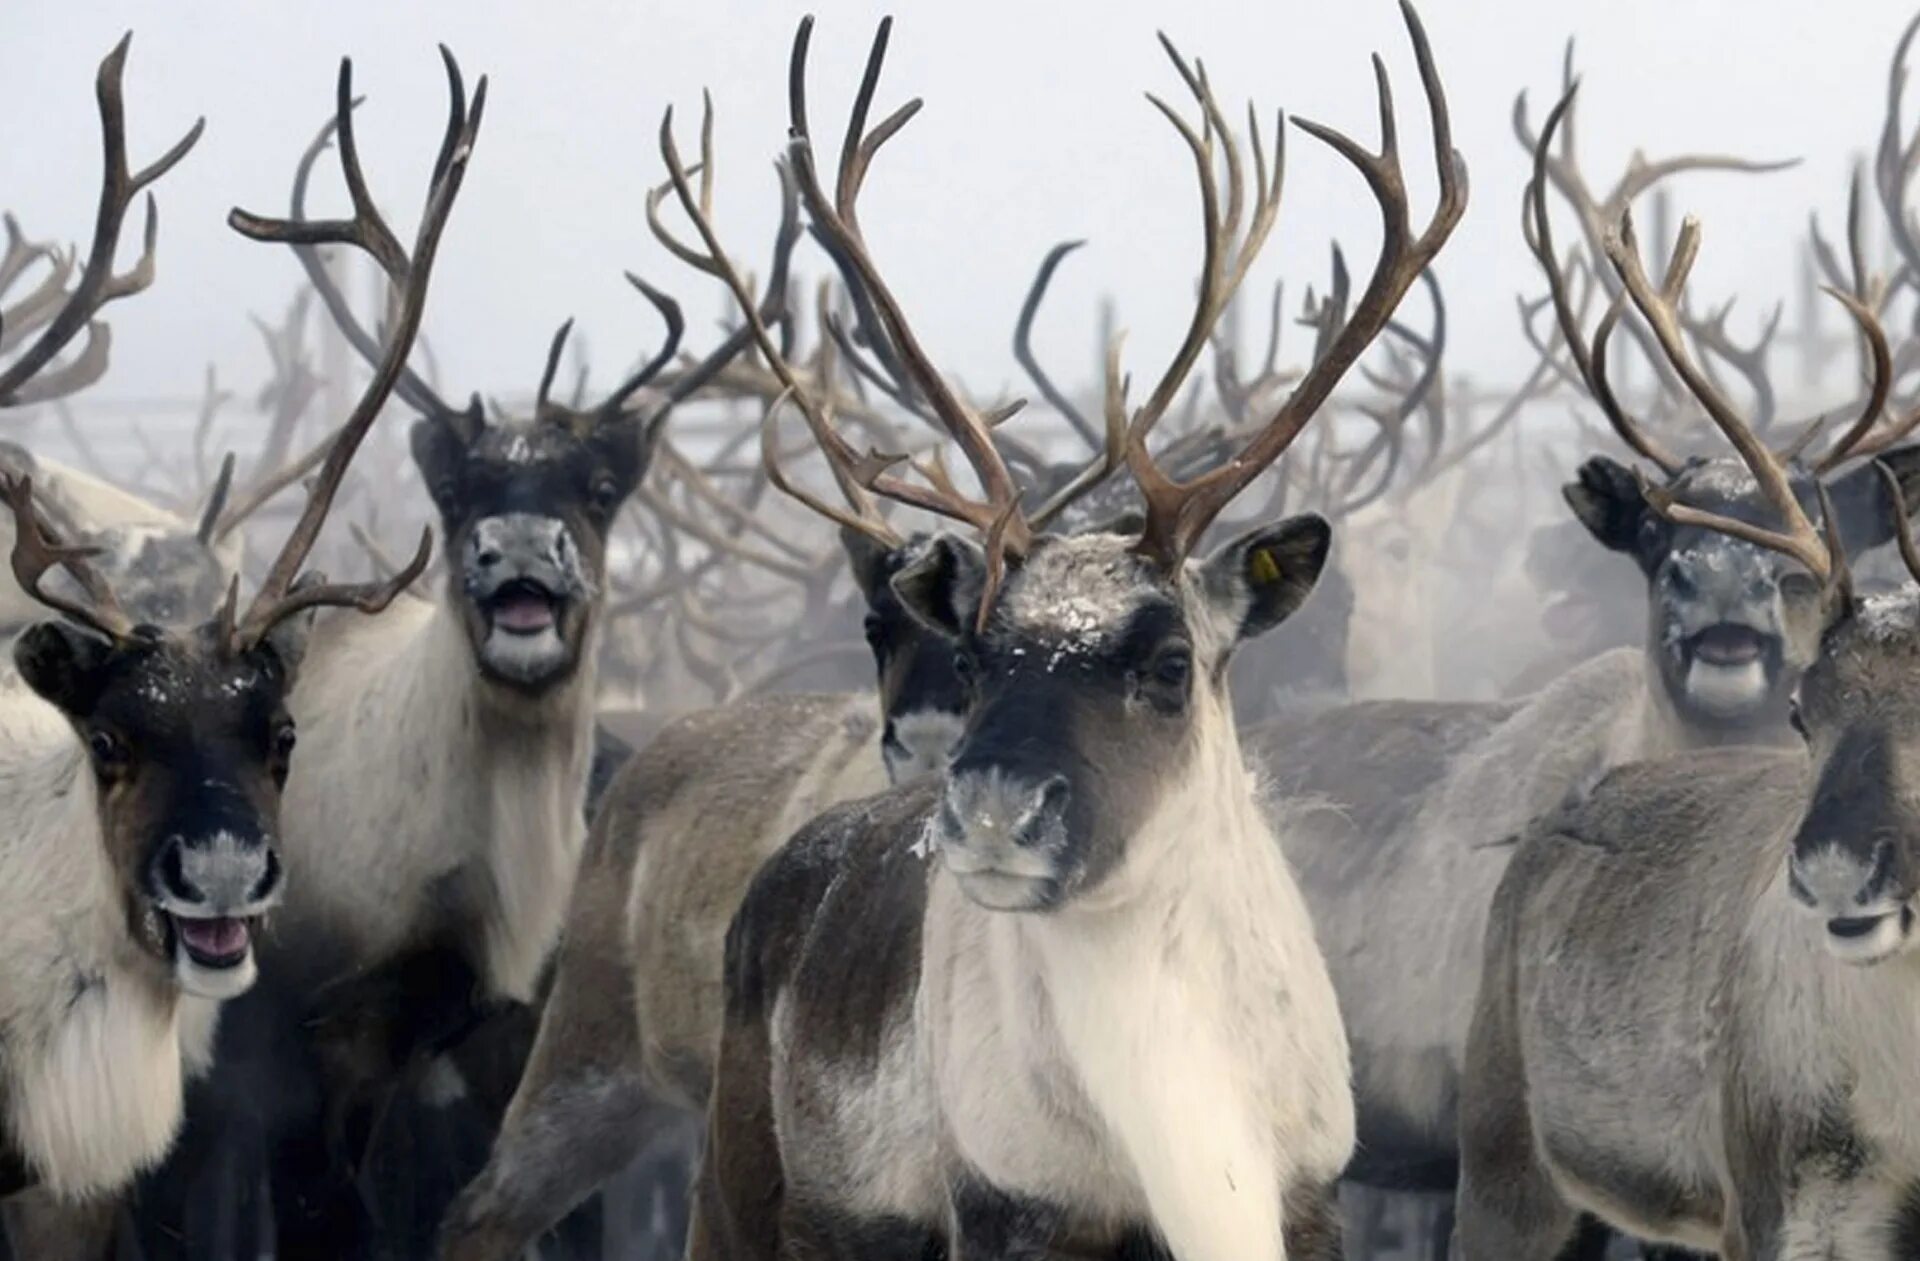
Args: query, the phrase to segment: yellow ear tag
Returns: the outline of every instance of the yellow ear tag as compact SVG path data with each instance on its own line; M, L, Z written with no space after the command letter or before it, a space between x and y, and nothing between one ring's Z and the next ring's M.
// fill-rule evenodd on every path
M1257 586L1267 586L1279 581L1282 575L1280 567L1270 551L1263 549L1257 549L1252 552L1249 559L1250 580Z

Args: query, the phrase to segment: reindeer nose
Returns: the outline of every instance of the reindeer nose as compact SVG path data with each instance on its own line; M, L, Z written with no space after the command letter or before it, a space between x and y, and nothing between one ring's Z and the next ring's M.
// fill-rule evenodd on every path
M1857 854L1835 847L1826 847L1804 858L1797 851L1789 865L1789 886L1791 895L1802 904L1827 914L1844 917L1851 911L1872 906L1891 895L1896 857L1893 842L1883 838L1875 844L1867 861L1863 863Z
M255 841L248 844L227 831L190 843L182 834L171 834L162 842L152 861L152 883L162 899L178 906L218 913L252 913L277 899L283 880L283 869L272 847Z

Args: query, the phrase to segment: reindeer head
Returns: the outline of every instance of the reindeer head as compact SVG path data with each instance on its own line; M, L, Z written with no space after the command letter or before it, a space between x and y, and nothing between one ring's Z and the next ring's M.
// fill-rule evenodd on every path
M1800 680L1794 723L1807 740L1813 764L1812 791L1794 836L1788 876L1791 897L1821 921L1827 946L1838 959L1863 966L1912 949L1920 887L1920 793L1916 792L1912 754L1920 742L1920 591L1910 587L1896 592L1834 600L1817 657ZM1920 559L1908 538L1901 549L1916 580L1920 580Z
M983 623L979 617L988 561L978 546L947 535L893 579L896 592L913 612L949 639L968 694L967 723L954 753L934 832L947 865L971 898L992 908L1024 910L1054 907L1099 884L1125 857L1125 844L1189 775L1198 742L1231 722L1226 668L1236 647L1285 621L1309 594L1326 559L1331 533L1325 520L1310 514L1251 531L1202 560L1183 562L1173 570L1139 550L1137 537L1109 534L1041 538L1008 574Z
M549 418L529 424L485 424L477 407L465 412L435 412L416 422L412 434L413 456L435 505L447 543L449 596L458 607L480 670L491 679L518 690L537 694L572 677L585 655L602 592L607 539L618 512L644 476L654 430L639 417L614 409L597 422L576 425Z
M1588 460L1562 494L1578 519L1604 547L1634 558L1648 582L1649 648L1668 696L1680 711L1705 727L1767 728L1784 718L1787 699L1816 647L1800 614L1820 597L1802 568L1768 542L1818 512L1817 494L1829 494L1834 515L1828 520L1847 550L1867 549L1891 538L1892 507L1877 476L1863 467L1821 489L1821 480L1849 459L1887 452L1920 418L1874 432L1890 390L1894 370L1886 338L1865 296L1830 289L1859 326L1874 372L1860 415L1818 459L1802 458L1821 427L1816 424L1783 450L1769 453L1721 389L1717 377L1691 347L1700 347L1739 371L1753 387L1757 411L1770 416L1773 398L1761 363L1772 325L1752 350L1735 346L1725 331L1726 307L1704 320L1690 314L1683 291L1700 242L1697 224L1682 230L1663 279L1656 286L1640 258L1628 209L1634 197L1669 175L1692 169L1772 170L1771 166L1717 157L1681 157L1650 164L1638 159L1604 200L1589 192L1575 160L1569 119L1575 96L1569 67L1566 88L1535 140L1526 134L1524 95L1515 107L1516 128L1532 150L1533 174L1527 190L1528 243L1548 280L1552 305L1573 367L1621 440L1659 474L1658 486L1644 472L1601 456ZM1733 439L1740 458L1679 459L1621 404L1608 379L1608 347L1630 300L1646 322L1629 333L1655 353L1655 371L1671 372L1712 421ZM1587 341L1583 309L1598 280L1580 298L1554 245L1547 193L1550 183L1577 209L1590 250L1605 255L1618 279L1610 304ZM1902 482L1920 480L1920 453L1901 451L1887 455Z
M1803 570L1780 554L1712 529L1672 523L1650 506L1634 471L1602 455L1589 460L1562 493L1579 520L1599 543L1636 561L1647 582L1649 648L1669 697L1685 713L1707 726L1752 727L1777 723L1785 716L1786 702L1815 645L1788 640L1796 606L1815 596ZM1659 491L1686 508L1770 530L1785 525L1747 469L1738 459L1689 460L1667 476ZM1844 549L1856 554L1891 538L1892 508L1873 470L1862 467L1828 484ZM1804 514L1818 516L1817 471L1796 462L1784 466L1795 500ZM1909 485L1920 484L1920 450L1889 451L1887 458Z
M1416 234L1410 220L1384 67L1379 68L1384 137L1379 155L1318 124L1299 123L1357 167L1380 203L1384 225L1382 256L1352 312L1328 326L1312 368L1242 450L1211 471L1176 482L1148 451L1148 436L1177 394L1277 217L1282 162L1271 165L1256 118L1250 197L1247 162L1202 70L1162 42L1202 116L1196 126L1156 100L1191 152L1203 194L1205 255L1195 312L1182 344L1146 402L1129 416L1116 342L1109 352L1106 422L1113 459L1098 461L1067 490L1077 495L1124 459L1147 504L1141 532L1052 537L1039 531L1054 502L1028 513L992 431L1010 410L989 418L969 405L930 361L871 258L854 207L873 155L920 106L915 100L868 129L891 23L880 24L856 98L831 198L818 177L804 97L811 18L801 23L790 65L790 163L818 235L873 308L869 337L971 465L983 497L964 496L939 465L853 450L833 426L831 402L760 343L854 504L872 493L965 523L983 542L942 535L891 576L892 593L931 631L951 643L968 693L967 717L931 828L937 848L967 894L990 909L1054 909L1088 892L1122 864L1128 842L1208 748L1239 773L1224 671L1235 646L1283 621L1310 591L1325 559L1331 531L1320 517L1296 517L1249 533L1203 561L1188 561L1202 533L1234 497L1282 454L1382 327L1465 211L1465 166L1451 146L1447 109L1425 36L1411 8L1403 5L1432 118L1441 197L1431 220ZM661 149L683 206L701 228L715 269L732 276L665 125ZM743 310L750 304L736 277L730 281Z
M888 544L856 529L842 527L842 538L853 575L867 605L863 632L874 659L883 726L882 753L890 778L896 783L943 770L962 725L965 690L953 666L954 653L944 637L929 633L923 622L911 614L894 591L892 581L901 570L919 561L937 543L923 534Z

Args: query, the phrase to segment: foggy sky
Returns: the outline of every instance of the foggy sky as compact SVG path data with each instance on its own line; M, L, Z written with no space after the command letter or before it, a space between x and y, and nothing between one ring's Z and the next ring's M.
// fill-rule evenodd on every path
M277 314L300 276L286 250L246 242L223 223L229 205L282 214L295 158L329 113L338 56L353 55L363 151L376 196L402 236L409 239L446 109L436 41L492 80L486 119L441 255L425 321L449 394L530 392L553 327L576 315L601 383L658 338L653 314L620 278L633 268L682 298L699 348L724 307L716 287L679 265L649 238L639 203L662 172L655 136L663 109L676 106L684 149L694 148L701 87L716 98L720 226L735 256L762 267L776 205L770 166L785 137L784 74L800 2L552 0L536 5L466 0L331 0L328 4L9 0L0 12L0 204L17 212L30 236L87 241L98 183L93 70L123 29L136 32L126 82L133 160L151 160L201 113L209 123L198 149L160 184L159 280L151 291L113 307L115 366L96 394L113 399L194 395L208 359L236 384L258 384L266 367L246 314ZM1398 90L1408 166L1423 218L1434 182L1417 78L1390 0L1043 3L1033 0L902 5L876 114L918 94L928 106L878 159L861 211L875 255L939 362L982 391L1016 380L1007 340L1020 297L1044 249L1067 236L1091 241L1063 270L1042 321L1040 348L1069 382L1092 377L1098 295L1117 297L1135 380L1157 373L1183 327L1199 249L1195 185L1184 147L1141 94L1180 90L1153 37L1158 27L1205 61L1224 105L1239 119L1249 98L1376 139L1367 54L1384 52ZM1578 37L1584 165L1596 183L1611 182L1635 145L1806 159L1784 175L1692 177L1678 184L1678 207L1703 217L1706 243L1693 288L1702 299L1742 294L1742 333L1773 298L1789 296L1809 210L1840 223L1849 162L1872 142L1883 110L1887 59L1912 2L1850 0L1842 21L1798 0L1427 1L1423 7L1472 177L1472 206L1439 265L1454 317L1453 366L1485 379L1514 380L1527 367L1512 297L1538 288L1517 224L1526 163L1508 125L1514 93L1528 88L1537 120L1553 102L1564 39ZM1248 286L1324 284L1327 241L1337 234L1359 271L1372 264L1378 221L1357 177L1319 143L1294 130L1282 223ZM837 0L817 8L812 99L818 132L836 139L880 4ZM346 205L331 156L315 178L317 212Z

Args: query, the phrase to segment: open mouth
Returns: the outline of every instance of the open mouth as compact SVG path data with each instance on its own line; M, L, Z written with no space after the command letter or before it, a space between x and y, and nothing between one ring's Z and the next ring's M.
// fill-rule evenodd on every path
M1690 636L1687 642L1688 653L1694 661L1725 668L1748 666L1764 659L1771 638L1749 627L1722 622Z
M230 917L189 918L169 913L166 917L175 941L190 961L204 968L221 969L237 967L247 960L250 952L255 919Z
M554 629L559 621L563 601L538 582L526 579L517 579L504 584L485 600L484 605L491 627L511 635L532 636Z

